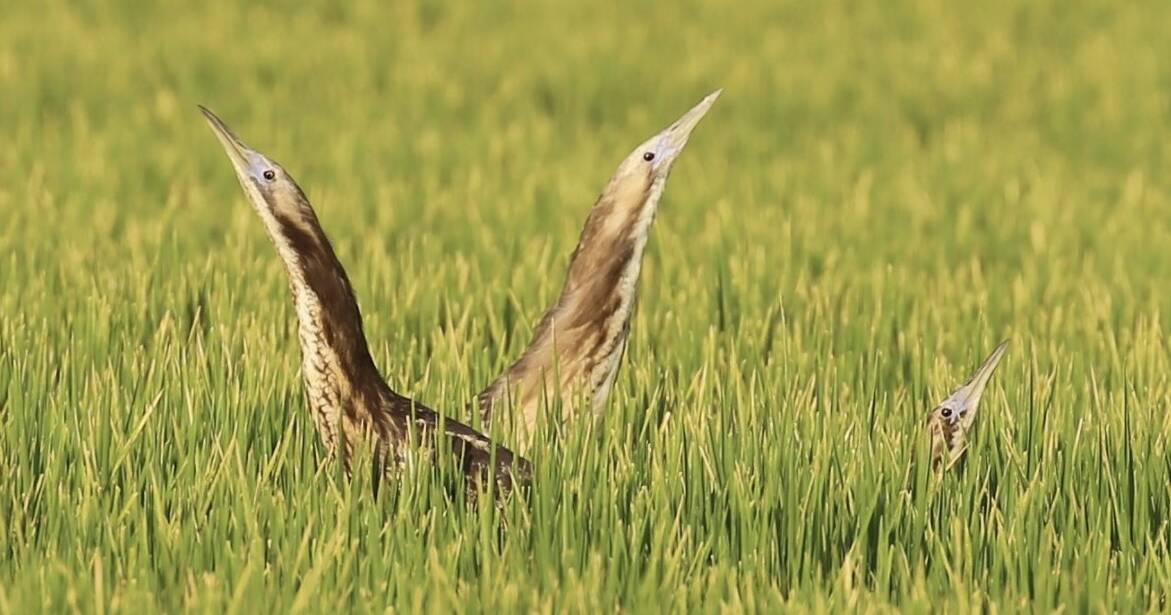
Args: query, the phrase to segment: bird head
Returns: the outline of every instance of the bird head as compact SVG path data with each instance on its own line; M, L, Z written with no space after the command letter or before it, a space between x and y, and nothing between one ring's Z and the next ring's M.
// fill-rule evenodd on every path
M1007 348L1008 340L1005 340L989 355L968 381L932 410L929 419L930 431L932 439L932 453L933 461L938 463L946 451L952 461L956 460L963 451L966 437L974 422L981 398L991 377L1001 360Z
M717 90L706 97L676 121L635 148L621 163L611 182L612 188L624 185L643 190L656 185L661 187L668 177L673 166L685 147L692 132L720 95L723 90Z
M278 248L288 244L290 233L300 232L312 234L312 227L316 226L315 217L304 193L292 178L279 164L243 143L220 118L208 109L200 106L202 112L225 151L245 193L254 208L263 220Z
M719 97L723 90L717 90L707 96L675 122L637 147L623 163L623 167L630 169L638 169L655 178L666 178L687 143L691 133Z
M602 224L592 230L599 230L605 235L626 235L641 236L645 234L652 221L671 169L686 145L693 130L709 110L721 93L719 89L706 97L676 121L635 148L620 164L611 178L590 216ZM591 225L587 225L587 233L591 232Z

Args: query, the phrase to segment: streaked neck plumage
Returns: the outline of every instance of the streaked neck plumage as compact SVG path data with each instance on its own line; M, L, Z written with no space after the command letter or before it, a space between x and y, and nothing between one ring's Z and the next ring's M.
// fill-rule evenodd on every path
M666 178L648 175L614 178L591 210L570 261L567 277L558 298L539 321L529 345L519 359L478 396L483 420L492 421L495 410L502 404L510 405L518 422L518 442L529 443L542 401L560 401L563 420L571 414L577 402L587 403L594 413L601 411L616 376L627 342L644 250Z
M550 417L560 422L585 405L596 415L602 411L617 374L627 343L643 256L650 228L672 167L694 128L720 94L717 90L702 101L672 125L637 147L619 166L589 214L570 263L564 286L553 305L544 313L523 355L477 397L483 421L492 422L504 409L517 434L517 446L523 451L530 445L543 403L562 408L560 416Z
M309 404L316 426L327 448L336 453L340 430L345 430L343 457L349 458L349 446L358 430L373 427L383 436L393 425L384 419L381 408L391 393L371 356L363 328L360 310L349 279L309 203L299 189L296 210L274 214L274 224L265 224L288 273L298 324L298 334L302 356L302 375Z
M363 329L360 310L349 279L304 192L279 165L244 145L214 114L204 108L205 115L226 151L249 201L260 216L286 268L294 302L302 357L302 374L309 405L317 430L330 452L341 457L347 468L356 439L373 435L377 458L402 463L413 454L416 446L422 445L433 453L437 449L425 440L436 434L445 434L468 482L469 494L474 494L485 479L495 480L498 495L511 491L515 478L527 483L532 473L527 461L492 443L486 436L454 420L445 420L432 410L394 392L383 379L372 358ZM412 433L423 439L412 443Z

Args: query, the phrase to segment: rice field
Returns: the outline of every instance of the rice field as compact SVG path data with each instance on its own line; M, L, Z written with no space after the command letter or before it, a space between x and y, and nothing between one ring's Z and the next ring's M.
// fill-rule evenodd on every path
M0 613L512 612L1158 612L1171 608L1171 342L1171 174L1171 3L1092 0L960 4L925 2L598 2L228 3L14 0L0 14ZM537 442L533 492L497 508L453 503L434 472L423 469L374 494L368 474L346 479L326 457L304 407L294 317L283 269L196 105L211 106L250 143L280 161L306 189L352 278L375 356L392 387L466 422L472 397L516 356L557 291L586 212L621 158L712 90L725 90L676 165L649 242L629 348L603 420L570 422ZM964 466L939 478L927 466L926 414L1004 337L1013 341L985 396Z

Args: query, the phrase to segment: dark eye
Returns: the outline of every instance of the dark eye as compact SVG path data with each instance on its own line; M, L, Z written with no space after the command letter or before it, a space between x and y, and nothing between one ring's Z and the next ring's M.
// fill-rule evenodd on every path
M265 170L263 173L263 178L269 181L273 181L276 176L274 170Z
M645 161L649 162L654 160L655 156L656 155L652 152L646 152L643 156L644 161Z
M941 409L941 415L945 418L949 418L952 416L953 412L951 408L945 407Z

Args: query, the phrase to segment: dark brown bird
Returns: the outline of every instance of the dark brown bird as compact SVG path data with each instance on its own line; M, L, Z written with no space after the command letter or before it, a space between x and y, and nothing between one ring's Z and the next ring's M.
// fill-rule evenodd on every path
M931 459L932 465L936 470L950 468L957 463L966 450L968 437L974 422L981 398L988 383L1007 349L1008 340L1004 340L985 360L966 383L959 388L949 397L931 411L928 421L928 426L931 439Z
M651 225L671 170L694 129L719 96L720 91L710 94L673 124L634 149L619 166L591 210L571 260L561 294L540 320L523 355L477 397L485 425L506 414L517 431L517 450L527 450L536 427L542 402L562 401L562 420L569 418L578 407L575 401L582 400L595 415L601 412L616 375L627 343L643 254Z
M444 418L431 409L393 391L383 379L368 349L359 308L350 282L309 202L293 178L278 164L244 144L216 115L200 107L226 152L247 197L259 215L287 271L297 318L302 360L302 375L310 412L326 448L349 468L351 454L358 439L371 435L376 457L400 467L411 462L419 452L434 456L438 434L445 436L462 469L471 496L494 480L499 495L510 491L515 483L528 483L531 474L529 462L462 423Z

